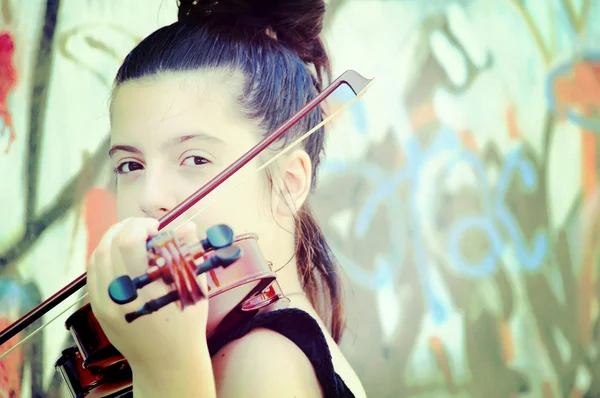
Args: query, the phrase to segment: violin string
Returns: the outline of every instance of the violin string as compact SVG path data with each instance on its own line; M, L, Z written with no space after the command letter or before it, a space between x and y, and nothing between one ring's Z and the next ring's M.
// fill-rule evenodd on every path
M339 108L310 130L297 139L258 168L255 172L259 172L264 169L293 148L298 144L334 118L338 116L364 95L371 87L374 83L376 79L372 79L355 97ZM250 179L254 172L253 172L236 185L223 192L218 196L197 211L178 226L172 229L176 231L187 222L192 220L218 200L223 198L227 194L237 188ZM6 352L0 356L0 360L10 352L18 347L66 312L87 296L86 292L82 297L64 309L60 313L27 336Z
M363 96L374 83L374 79L366 85L364 89L360 92L350 101L339 108L310 130L297 139L262 165L254 172L250 174L236 185L222 192L218 197L214 198L184 221L178 226L173 229L176 230L183 226L187 222L192 220L223 197L249 180L254 174L259 172L267 167L292 149L297 145L324 125L328 123L348 108L355 102Z
M87 297L88 293L84 293L84 295L78 299L68 306L53 318L39 327L21 340L19 342L2 354L0 356L0 360L6 356L11 352L30 339L58 318L81 301Z

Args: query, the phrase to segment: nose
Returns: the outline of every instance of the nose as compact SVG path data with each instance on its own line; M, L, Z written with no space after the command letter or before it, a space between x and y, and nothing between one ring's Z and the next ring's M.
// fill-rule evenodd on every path
M140 208L147 217L158 219L162 217L176 206L175 193L173 189L170 185L168 176L164 175L164 172L160 170L152 170L148 167L145 171L143 186L141 190L139 201Z

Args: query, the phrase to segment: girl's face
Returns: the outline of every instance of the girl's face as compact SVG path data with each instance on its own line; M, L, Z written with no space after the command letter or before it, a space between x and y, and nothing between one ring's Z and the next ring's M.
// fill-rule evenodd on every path
M236 99L242 91L243 78L238 74L225 74L221 71L185 74L167 74L137 81L128 81L117 88L113 99L111 117L111 146L110 155L117 177L117 205L119 218L138 217L160 218L241 156L262 138L256 123L244 116ZM208 205L193 221L197 225L200 238L213 225L224 223L233 228L235 234L257 233L263 255L278 268L293 256L293 217L281 200L269 187L264 171L256 172L260 161L256 158L185 214L190 215ZM310 184L310 162L303 154L284 161L282 182L291 187L291 195L301 192L301 196L291 198L299 206L304 197L304 184ZM188 217L182 217L166 229L175 227Z
M261 137L257 125L244 117L235 95L241 91L242 80L236 80L237 74L224 79L223 74L205 73L199 76L183 75L166 75L140 81L126 82L117 89L112 106L110 155L117 177L117 202L119 218L136 217L160 218L224 169L259 141ZM230 225L236 234L251 232L269 235L274 223L271 207L271 196L264 173L256 172L260 162L255 158L239 172L196 206L195 211L210 204L208 208L194 218L200 233L212 226L221 223ZM242 185L236 188L237 183L246 180ZM172 228L188 217L183 217Z

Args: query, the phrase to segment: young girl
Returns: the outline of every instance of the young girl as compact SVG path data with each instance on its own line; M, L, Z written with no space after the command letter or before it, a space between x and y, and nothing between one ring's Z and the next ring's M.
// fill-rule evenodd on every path
M273 264L280 286L290 300L289 307L259 315L215 348L206 344L220 320L205 300L181 312L175 304L126 324L123 314L136 310L147 301L165 294L167 287L156 282L142 289L134 302L120 306L112 302L107 293L109 283L120 275L140 276L147 266L146 237L158 233L158 219L215 176L317 95L329 73L329 61L319 36L325 7L323 0L253 1L194 1L181 1L177 23L159 29L140 43L126 58L117 75L111 105L111 157L117 177L117 197L120 222L107 233L89 261L87 283L91 306L109 340L127 359L133 371L133 394L137 397L362 397L366 395L359 379L337 346L344 328L341 291L334 260L307 203L323 148L324 132L320 130L261 172L256 169L279 149L323 120L318 107L261 156L256 158L201 202L211 206L177 230L187 242L195 242L211 226L224 223L232 227L235 234L256 233L264 257Z

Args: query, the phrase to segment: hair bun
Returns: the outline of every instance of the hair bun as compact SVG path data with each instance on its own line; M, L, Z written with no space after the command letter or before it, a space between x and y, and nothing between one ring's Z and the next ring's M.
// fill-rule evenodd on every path
M323 19L325 11L325 5L324 0L180 0L178 18L180 22L188 22L199 25L204 24L218 25L241 33L274 32L277 40L295 50L305 62L313 62L315 57L319 58L324 55L317 54L317 47L323 48L319 38L323 25Z

